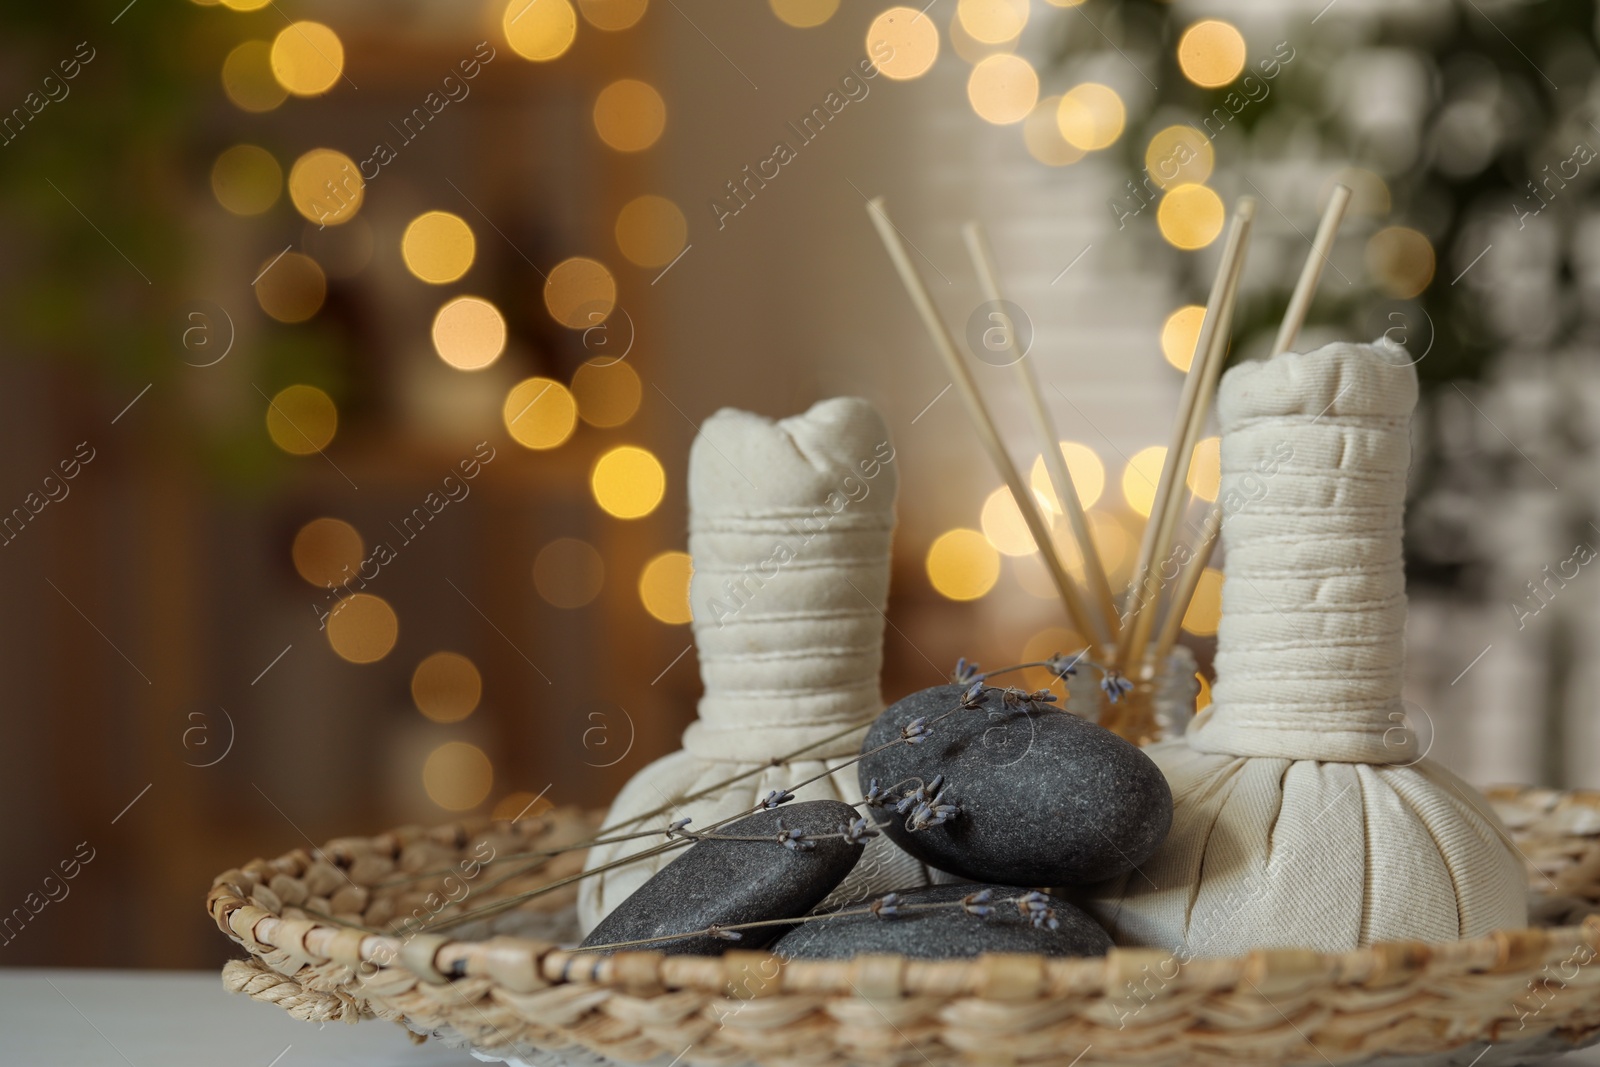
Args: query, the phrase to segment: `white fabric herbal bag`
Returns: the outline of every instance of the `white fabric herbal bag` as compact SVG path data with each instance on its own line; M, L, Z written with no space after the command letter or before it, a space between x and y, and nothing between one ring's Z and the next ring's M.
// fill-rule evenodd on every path
M626 831L647 829L689 816L696 829L749 809L773 790L786 790L857 754L865 727L883 711L880 676L897 478L894 449L882 416L863 399L840 398L819 402L804 414L777 421L727 408L707 419L691 449L688 478L692 624L704 687L696 719L685 732L682 749L643 768L618 794L604 825ZM828 901L834 903L928 883L928 871L882 836L871 840L856 869ZM582 881L579 919L586 932L681 851L674 850ZM860 800L861 791L853 764L795 792L798 800ZM660 842L642 839L595 847L586 861L590 869ZM698 799L683 799L740 774L745 776ZM633 818L669 804L670 812L637 822Z
M1236 366L1222 380L1218 399L1226 560L1213 701L1184 736L1146 749L1170 779L1176 810L1169 838L1143 869L1099 888L1089 905L1117 941L1213 957L1265 946L1300 946L1332 952L1393 939L1450 940L1526 924L1526 874L1504 828L1476 791L1419 753L1401 704L1406 605L1402 552L1402 515L1410 453L1407 425L1418 394L1415 371L1405 350L1382 341L1373 345L1342 344Z

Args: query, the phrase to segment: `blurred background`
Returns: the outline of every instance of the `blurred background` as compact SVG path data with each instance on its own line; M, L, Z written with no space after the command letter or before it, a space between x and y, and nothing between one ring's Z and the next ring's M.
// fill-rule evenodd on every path
M212 875L247 859L397 824L605 803L632 772L676 747L700 691L688 613L684 466L699 423L725 405L783 417L833 394L867 396L890 421L902 480L883 685L887 699L938 682L960 654L992 665L1076 647L1031 540L977 444L872 231L864 203L882 194L954 329L983 302L960 242L964 220L986 224L1112 579L1127 582L1232 202L1260 199L1232 358L1264 354L1334 183L1355 196L1300 346L1386 335L1412 349L1423 381L1407 545L1411 602L1408 713L1437 758L1472 780L1599 786L1600 580L1588 565L1600 543L1600 235L1596 5L1572 0L937 0L907 8L879 0L136 0L8 7L0 40L0 577L5 729L1 750L0 964L209 967L231 953L201 909ZM1045 483L1011 372L973 363L1017 455ZM1208 678L1221 570L1204 579L1183 634ZM35 909L42 878L72 856L85 861L67 899ZM1201 502L1216 495L1216 440L1194 455L1190 482Z

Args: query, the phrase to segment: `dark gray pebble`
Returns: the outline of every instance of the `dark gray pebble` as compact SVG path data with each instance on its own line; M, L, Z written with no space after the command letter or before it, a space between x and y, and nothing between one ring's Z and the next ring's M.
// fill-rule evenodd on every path
M901 891L896 894L899 914L887 919L870 914L841 916L800 924L778 941L771 951L784 958L850 958L858 954L897 954L921 958L969 958L985 952L1028 953L1056 956L1102 956L1113 946L1110 937L1090 917L1068 902L1055 897L1047 899L1059 927L1036 927L1011 903L999 903L1028 893L1025 889L997 885L955 884ZM992 893L992 914L981 918L956 907L920 910L905 905L956 901L986 888Z
M974 881L1042 887L1056 887L1096 882L1123 874L1148 858L1166 837L1173 816L1171 791L1160 769L1137 747L1106 729L1050 704L1007 708L999 691L985 692L982 706L933 722L960 704L965 685L946 685L915 693L890 706L871 727L861 750L867 752L896 738L912 722L925 717L930 733L920 744L899 744L863 759L857 766L864 793L872 780L891 793L888 807L866 808L883 831L909 853L935 867ZM912 832L908 827L909 815L895 813L894 801L908 790L944 774L944 800L960 809L948 822Z
M583 947L662 936L739 923L802 916L816 907L850 873L864 846L834 837L813 841L810 849L794 851L772 840L750 841L709 840L696 842L621 903L581 942ZM860 816L855 809L837 800L786 803L773 810L759 812L717 829L715 833L777 837L780 818L785 827L811 833L833 833ZM632 950L680 954L719 955L731 949L761 948L789 929L783 925L744 930L736 941L702 935L636 946Z

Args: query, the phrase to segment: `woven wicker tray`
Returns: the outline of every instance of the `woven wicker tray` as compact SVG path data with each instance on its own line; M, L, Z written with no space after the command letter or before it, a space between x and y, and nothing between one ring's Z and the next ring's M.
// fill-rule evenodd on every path
M361 930L398 930L405 917L451 916L579 870L582 853L567 853L504 881L519 865L511 856L585 839L597 817L564 809L516 824L477 822L332 841L316 856L302 849L225 872L214 881L206 907L221 930L251 954L224 969L225 985L311 1021L383 1018L489 1058L541 1063L617 1061L726 1065L1077 1064L1268 1065L1365 1063L1495 1065L1535 1062L1600 1038L1600 794L1504 789L1488 793L1528 859L1537 926L1455 943L1387 943L1337 955L1290 949L1179 962L1162 950L1115 950L1105 959L1068 960L996 955L969 961L918 961L890 955L846 961L781 961L763 952L732 952L721 958L575 954L557 946L574 941L573 886L444 934L378 935ZM468 879L463 872L491 850L496 861ZM482 887L454 905L463 885Z

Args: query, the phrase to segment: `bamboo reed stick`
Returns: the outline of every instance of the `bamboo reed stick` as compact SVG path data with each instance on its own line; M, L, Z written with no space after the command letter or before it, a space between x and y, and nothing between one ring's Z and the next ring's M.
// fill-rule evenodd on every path
M887 216L882 196L868 202L868 213L914 306L965 405L978 438L1009 489L1037 545L1072 623L1085 636L1096 632L1092 616L1077 587L1052 550L1050 534L1038 505L1003 445L994 422L947 329L934 306L922 278L909 258L898 231Z
M1032 424L1039 439L1045 469L1080 552L1089 590L1098 609L1101 629L1084 637L1109 648L1115 644L1119 630L1117 614L1108 578L1090 530L1074 481L1064 459L1053 422L1043 400L1037 375L1030 361L1024 353L1012 362L1026 399ZM981 224L971 220L962 231L986 301L998 305L1003 301L991 246ZM1008 331L1011 346L1015 345L1015 331Z
M1351 190L1343 184L1336 184L1323 214L1309 254L1304 264L1273 345L1271 356L1279 355L1293 346L1304 323L1351 197ZM1177 639L1179 629L1218 539L1223 515L1220 502L1207 512L1196 553L1182 572L1156 642L1153 660L1157 667L1165 661Z
M1255 209L1255 199L1242 196L1236 204L1234 216L1213 284L1173 429L1173 436L1166 455L1125 604L1128 617L1117 659L1119 670L1137 681L1157 614L1159 589L1145 596L1145 587L1158 560L1169 552L1179 513L1179 501L1194 446L1209 409L1210 398L1226 355L1228 324L1223 317L1229 291L1238 283Z

